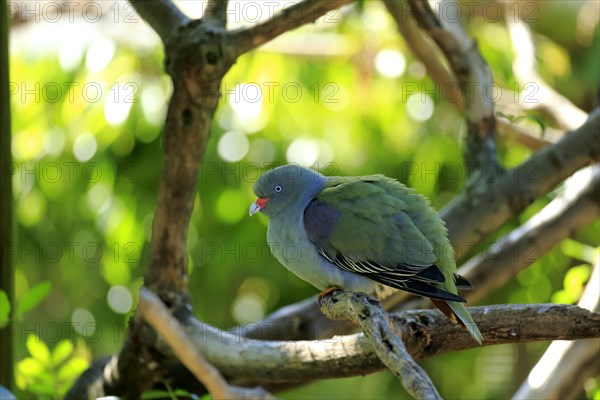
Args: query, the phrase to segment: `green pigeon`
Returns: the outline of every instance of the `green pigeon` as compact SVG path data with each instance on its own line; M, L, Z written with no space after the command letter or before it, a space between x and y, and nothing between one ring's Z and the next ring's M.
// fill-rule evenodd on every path
M268 171L259 178L253 188L258 198L250 207L250 216L260 211L269 218L267 239L271 252L289 271L323 291L335 288L374 295L383 299L398 289L430 298L450 319L463 325L480 344L484 339L464 304L465 300L457 294L457 287L472 288L471 282L457 274L453 251L444 223L425 197L391 178L381 175L373 175L352 177L325 176L315 171L296 165L285 165Z

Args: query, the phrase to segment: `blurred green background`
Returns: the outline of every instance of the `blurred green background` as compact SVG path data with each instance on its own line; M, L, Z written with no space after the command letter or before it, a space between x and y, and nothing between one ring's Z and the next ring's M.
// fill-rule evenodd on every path
M13 179L17 228L15 242L8 246L16 266L16 366L19 397L59 398L91 359L113 353L120 348L148 260L150 232L162 157L162 129L170 93L170 80L163 72L163 49L156 35L146 27L125 3L114 3L118 9L94 23L84 19L30 22L11 29L11 65L13 128ZM412 56L381 2L365 2L283 36L238 60L222 82L223 97L214 120L213 131L200 174L188 242L191 290L197 317L223 329L259 320L273 310L315 294L317 290L286 271L272 258L265 243L266 219L261 215L250 220L247 210L254 197L250 187L261 173L275 165L292 161L317 168L326 174L351 175L381 173L399 179L429 197L439 210L465 186L461 150L465 127L462 117L437 93L422 64ZM540 73L548 83L584 110L591 110L598 84L600 34L597 20L590 22L583 1L537 2L531 26L535 35ZM511 397L549 343L536 343L483 348L446 355L422 362L444 398L491 399ZM506 287L488 296L483 303L576 302L591 271L591 263L598 254L600 224L597 220L536 262ZM406 396L394 375L382 372L370 376L318 382L280 394L284 398L397 398ZM512 74L513 51L504 20L477 16L467 23L501 88L523 86ZM509 167L526 159L532 152L507 135L498 140L501 163ZM552 195L535 202L524 214L501 229L499 235L507 232L547 204ZM600 398L597 378L586 382L587 398ZM230 15L231 28L249 19L240 3L237 16ZM199 12L200 4L181 2L190 13Z

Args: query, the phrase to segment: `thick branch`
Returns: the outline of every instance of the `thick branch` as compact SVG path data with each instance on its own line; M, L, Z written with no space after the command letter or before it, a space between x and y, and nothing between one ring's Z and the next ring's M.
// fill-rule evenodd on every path
M195 319L187 309L180 309L175 314L182 323L197 350L225 376L233 383L246 386L276 387L282 384L296 384L308 382L315 379L335 378L369 374L384 368L367 338L362 333L318 341L279 342L250 340L242 336L225 332ZM486 339L484 345L553 340L569 340L600 337L600 315L574 306L550 304L532 304L528 305L503 305L468 308ZM414 359L437 356L446 352L463 350L477 346L468 333L460 326L453 324L437 310L417 310L390 316L393 329L403 337L408 351ZM102 367L99 373L90 373L86 378L96 377L89 386L93 390L102 386ZM88 392L79 390L66 398L77 398L86 397ZM166 353L161 360L166 365L173 365L174 360Z
M503 174L499 170L483 172L496 175L490 185L485 181L480 181L468 190L464 192L442 211L441 216L445 221L454 246L457 259L463 257L469 249L480 243L512 217L519 213L536 199L547 193L559 183L586 165L600 159L600 127L600 109L596 109L583 126L567 134L557 143L544 148L529 158L526 162Z
M503 286L521 271L549 251L553 246L569 236L578 229L597 219L600 215L600 166L596 165L580 172L571 179L565 186L563 192L529 220L499 240L489 249L476 256L460 268L460 273L469 278L478 290L464 293L470 301L476 301L496 289Z
M179 26L185 24L190 21L171 0L130 0L130 2L137 12L152 28L157 33L165 44L173 32Z
M313 22L328 12L336 9L343 5L351 2L353 0L330 0L326 1L318 0L304 0L285 8L279 13L272 18L258 25L233 31L231 33L233 41L237 50L240 55L248 51L258 47L284 33L307 23Z
M140 292L140 301L139 310L142 316L162 337L170 347L178 358L207 389L214 399L264 399L273 398L269 393L260 388L248 389L229 385L221 375L217 369L206 361L199 352L195 350L193 344L177 320L171 315L169 311L159 298L149 290L142 288Z
M368 339L362 333L318 341L281 342L251 340L222 331L196 320L190 315L186 323L189 333L201 353L226 376L234 377L237 384L266 386L271 383L302 382L318 379L363 375L383 368ZM600 315L574 306L550 304L535 304L531 305L503 305L468 308L486 340L484 345L549 340L553 339L568 340L600 337ZM401 335L410 354L416 359L431 357L450 351L462 350L478 346L461 326L453 324L437 310L418 310L390 316L393 329Z
M437 390L426 373L412 358L408 353L402 340L391 328L387 313L384 312L379 301L373 299L363 293L355 293L340 291L336 291L322 298L320 302L320 308L328 318L350 320L359 324L365 336L369 339L374 351L383 364L397 376L408 393L416 399L441 399Z

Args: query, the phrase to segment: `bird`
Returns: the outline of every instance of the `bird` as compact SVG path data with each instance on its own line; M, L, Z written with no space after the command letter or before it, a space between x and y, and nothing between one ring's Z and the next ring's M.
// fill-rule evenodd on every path
M288 164L266 171L252 186L257 199L249 207L250 216L260 212L268 218L267 241L271 252L285 268L325 293L337 289L363 293L383 299L399 290L430 298L437 307L454 322L463 325L476 341L481 345L483 337L464 304L465 300L458 293L457 288L473 288L469 281L456 273L454 254L444 222L430 204L427 198L394 179L380 174L361 176L325 176L314 170L294 164Z

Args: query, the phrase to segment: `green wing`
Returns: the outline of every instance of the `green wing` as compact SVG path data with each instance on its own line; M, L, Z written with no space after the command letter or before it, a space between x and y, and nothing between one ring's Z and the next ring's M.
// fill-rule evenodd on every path
M456 293L453 273L455 269L453 254L451 264L439 262L441 253L436 247L450 247L443 223L424 197L394 180L381 175L358 177L329 177L325 185L305 211L305 225L309 238L317 247L322 255L339 268L363 275L383 284L429 297L454 301L463 301ZM442 284L449 280L453 281L448 285Z

